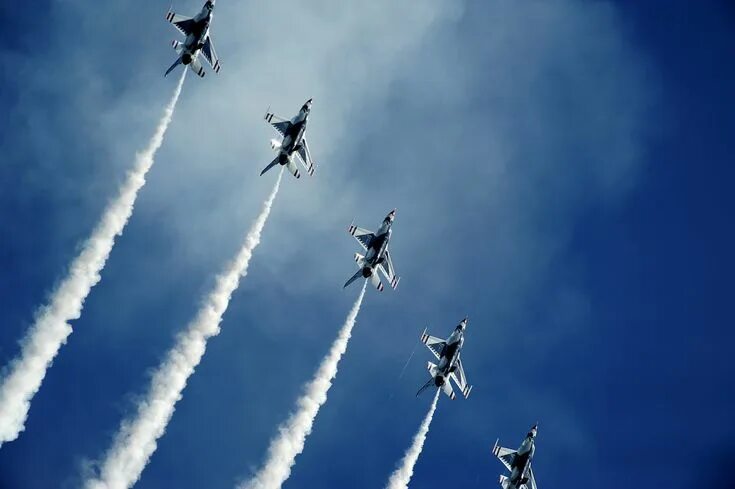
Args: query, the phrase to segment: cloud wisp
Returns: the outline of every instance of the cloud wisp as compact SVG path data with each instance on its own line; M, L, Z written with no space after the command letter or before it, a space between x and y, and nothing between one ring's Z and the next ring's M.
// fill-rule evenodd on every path
M175 107L181 93L185 77L183 73L147 147L136 155L135 165L120 188L117 197L108 205L93 232L84 243L80 253L72 263L66 276L51 295L49 302L38 310L33 324L23 340L20 355L11 362L0 386L0 446L5 442L15 440L24 429L32 398L39 389L47 371L57 353L73 330L69 322L80 318L86 297L101 278L100 274L110 254L117 236L121 235L132 213L138 193L145 183L146 175L152 166L157 151L162 145L164 136L172 120Z
M436 407L441 390L437 389L432 403L426 415L413 439L412 444L405 454L399 465L391 475L385 489L406 489L413 474L414 467L423 448Z
M203 357L208 339L219 334L221 321L233 293L237 288L241 279L246 276L253 252L260 242L262 231L268 218L279 189L283 173L282 169L276 182L261 211L246 236L242 246L234 259L217 278L215 288L208 296L195 317L186 330L178 336L176 344L169 352L164 361L154 373L147 393L138 406L136 415L131 419L123 421L111 447L99 467L99 476L88 479L83 486L88 489L126 489L135 484L157 447L157 441L164 433L188 380Z
M326 356L320 365L314 377L305 388L305 392L297 401L298 410L292 413L286 421L279 426L277 436L271 440L267 460L258 472L249 480L238 485L238 489L278 489L289 477L296 458L303 450L306 438L311 432L316 417L320 408L327 401L327 394L337 373L338 363L345 352L363 300L367 283L365 282L357 299L348 314L344 324Z

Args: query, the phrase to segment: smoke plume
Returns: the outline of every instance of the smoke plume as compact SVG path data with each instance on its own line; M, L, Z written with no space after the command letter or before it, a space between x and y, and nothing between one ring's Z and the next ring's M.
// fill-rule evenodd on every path
M185 331L179 335L175 345L153 375L148 392L138 406L136 415L131 419L123 421L111 447L99 467L99 477L88 479L84 486L88 489L127 489L137 481L157 446L157 441L164 433L188 380L203 357L208 339L219 334L222 317L228 306L232 294L238 286L241 278L246 276L250 259L261 238L261 234L279 189L283 171L281 170L272 191L265 202L261 212L248 232L241 248L235 258L217 278L215 287Z
M36 312L34 323L21 342L21 353L9 364L0 385L0 446L5 442L15 440L24 429L32 398L39 389L47 371L54 358L73 330L69 323L81 316L84 302L91 290L100 280L100 274L114 245L115 238L121 234L132 213L137 194L144 184L146 175L154 163L155 154L160 147L171 120L186 77L183 72L178 84L151 139L145 149L137 154L134 167L120 188L117 197L109 203L96 227L83 245L80 253L72 263L67 274L51 295L49 301Z
M278 435L271 441L267 460L261 469L248 481L240 484L239 489L278 489L289 477L296 458L303 450L306 438L311 432L316 417L320 408L327 401L327 394L337 373L338 364L347 347L365 292L367 282L365 282L359 295L329 351L319 367L314 377L305 388L305 392L297 401L297 411L291 414L287 420L278 427Z
M414 467L422 450L435 410L441 390L437 389L432 403L426 415L413 439L412 445L407 451L396 470L391 474L386 489L407 489L408 485L413 474Z

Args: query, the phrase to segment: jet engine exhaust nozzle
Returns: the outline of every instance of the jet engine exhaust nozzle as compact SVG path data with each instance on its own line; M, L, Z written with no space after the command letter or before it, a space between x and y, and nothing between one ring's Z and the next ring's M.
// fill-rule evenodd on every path
M362 271L362 276L365 278L370 278L373 274L373 270L369 267L364 267Z
M192 60L192 56L190 54L186 53L182 55L182 62L184 65L188 65L190 64Z

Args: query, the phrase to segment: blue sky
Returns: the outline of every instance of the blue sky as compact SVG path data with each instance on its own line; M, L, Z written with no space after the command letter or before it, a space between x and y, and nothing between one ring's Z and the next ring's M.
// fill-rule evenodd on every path
M212 34L224 66L220 75L187 80L171 127L131 219L71 335L34 399L24 435L0 449L0 488L74 487L109 445L121 419L131 412L149 377L241 241L273 181L256 175L270 159L269 130L260 118L268 105L285 116L314 96L309 145L320 165L315 179L286 180L249 270L206 353L137 488L231 487L262 462L269 441L328 348L358 291L340 289L353 270L354 243L344 230L351 220L371 228L394 206L398 209L392 253L402 280L398 293L369 291L336 381L286 487L374 487L382 485L407 447L431 399L413 397L424 380L428 352L419 348L403 377L397 376L425 326L443 336L466 314L470 317L464 362L474 390L468 401L441 399L411 486L494 487L501 467L489 454L495 438L514 446L534 421L541 423L535 470L540 487L579 485L609 488L631 485L680 488L726 482L726 468L735 458L732 434L730 278L733 274L730 184L733 175L735 11L727 2L427 1L419 7L377 2L238 3L219 1ZM169 2L72 1L0 7L3 19L0 84L4 110L0 172L1 364L12 359L36 309L54 287L152 131L176 81L161 76L175 56L168 43L178 35L163 19ZM188 1L175 4L181 13L193 13L202 5Z

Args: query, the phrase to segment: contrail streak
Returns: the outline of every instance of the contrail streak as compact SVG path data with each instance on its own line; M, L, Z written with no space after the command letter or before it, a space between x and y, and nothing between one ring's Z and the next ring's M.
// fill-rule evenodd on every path
M345 322L314 377L306 387L305 392L297 401L298 409L283 423L279 426L277 437L271 440L267 460L261 469L249 480L240 484L239 489L278 489L289 477L296 458L303 450L306 438L310 434L315 419L321 406L326 402L328 391L337 373L338 364L347 347L365 293L366 281L357 299L348 314Z
M439 395L441 391L437 389L434 399L426 415L413 439L412 445L405 454L399 465L391 475L388 482L386 489L406 489L413 474L414 467L422 450L436 407Z
M217 278L215 288L209 295L193 320L184 332L178 336L176 344L169 352L165 360L154 373L146 396L139 404L134 418L123 421L113 443L99 469L100 477L85 481L86 489L127 489L136 483L157 446L157 439L163 435L189 378L205 353L207 340L220 332L220 323L233 293L238 286L241 278L246 276L250 259L261 238L261 234L280 186L283 170L281 170L277 180L261 211L246 236L243 244L235 258Z
M51 295L48 303L36 311L34 323L21 342L21 353L8 366L0 385L0 447L5 442L15 440L24 429L32 398L38 390L52 361L73 330L69 322L78 319L81 315L84 302L91 290L100 280L100 273L108 258L117 236L121 235L126 224L132 213L137 194L144 184L146 175L154 162L154 156L161 145L182 89L185 76L183 73L177 86L151 139L145 149L137 154L134 167L119 190L119 194L106 208L101 219L83 245L80 253L72 263L66 276Z

